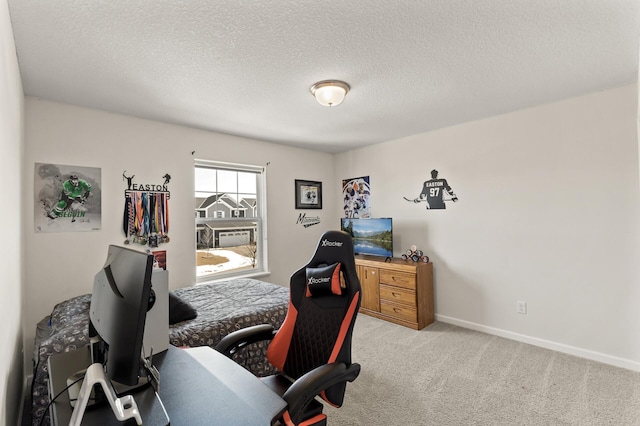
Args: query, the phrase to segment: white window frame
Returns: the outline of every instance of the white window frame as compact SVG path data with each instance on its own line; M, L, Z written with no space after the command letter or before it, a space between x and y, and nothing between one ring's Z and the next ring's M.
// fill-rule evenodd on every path
M198 224L204 224L210 222L216 222L220 223L227 222L239 222L256 223L257 227L255 239L258 245L255 268L248 270L221 272L204 275L199 277L196 272L196 283L201 283L208 282L235 277L255 277L269 275L268 262L267 213L266 172L266 167L215 161L200 159L194 160L194 173L196 168L205 168L243 172L251 172L255 173L259 176L256 188L256 200L257 206L256 213L256 217L229 217L217 218L213 217L207 218L202 218L196 217L194 227L196 230ZM194 247L194 256L196 255L197 247Z

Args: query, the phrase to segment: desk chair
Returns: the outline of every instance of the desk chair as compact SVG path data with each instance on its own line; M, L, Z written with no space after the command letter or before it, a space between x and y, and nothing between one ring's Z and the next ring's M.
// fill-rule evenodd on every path
M355 266L352 236L342 231L328 231L322 235L315 252L309 263L294 273L290 280L290 301L287 315L280 329L276 331L268 324L253 326L232 333L221 340L216 349L230 357L239 349L251 343L263 340L271 340L267 352L268 361L279 370L278 374L262 378L263 382L287 402L287 407L280 420L287 426L309 425L320 426L327 424L326 415L322 413L323 404L316 400L317 396L336 407L342 406L347 381L352 382L360 373L360 365L351 361L351 347L352 331L360 304L361 289Z

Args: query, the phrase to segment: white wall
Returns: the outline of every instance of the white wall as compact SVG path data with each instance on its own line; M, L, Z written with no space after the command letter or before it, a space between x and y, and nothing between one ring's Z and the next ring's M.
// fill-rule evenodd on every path
M268 165L269 258L272 274L264 280L286 285L290 273L307 261L322 231L336 227L341 213L340 179L367 175L371 176L373 215L394 217L396 255L415 243L434 260L437 318L443 320L630 368L640 370L639 327L638 277L640 192L636 127L637 93L634 85L339 154L335 156L66 105L27 97L25 105L26 132L24 241L29 263L26 278L25 349L30 352L35 324L59 301L90 291L94 273L103 263L107 245L123 243L121 227L124 183L121 172L134 173L140 182L158 182L165 173L171 174L171 242L161 247L167 249L171 289L194 283L193 158ZM33 163L46 162L102 168L103 212L102 231L86 233L36 234L33 229ZM305 212L320 216L321 225L305 228L297 224L293 196L293 179L315 180L324 182L324 210ZM423 204L414 205L401 198L416 196L433 167L452 185L461 200L444 211L426 211ZM515 314L516 299L528 302L528 315Z
M630 368L640 370L640 351L639 248L640 190L638 172L637 89L634 85L474 122L336 155L336 179L370 175L372 192L372 214L377 217L393 216L396 257L413 244L424 250L434 262L437 319L446 321ZM426 210L424 205L405 202L402 197L416 198L432 169L438 169L460 198L445 210ZM516 300L527 301L528 314L516 314Z
M0 0L0 182L2 182L2 193L3 205L0 209L0 235L2 239L0 246L0 299L2 303L2 325L0 329L0 425L15 425L19 421L23 382L22 305L23 301L22 292L23 271L22 256L22 208L19 183L22 173L23 110L23 93L16 55L12 29L6 0Z
M170 289L189 286L195 282L195 256L193 158L259 165L270 163L267 169L269 275L260 279L286 286L292 273L309 259L322 232L337 222L335 200L325 196L323 210L305 211L321 218L321 225L305 228L295 222L300 212L294 208L294 179L307 179L330 183L334 175L332 155L156 122L27 97L25 102L26 138L25 162L28 176L23 186L26 198L25 241L29 265L26 272L27 312L25 335L25 347L31 350L36 322L49 313L55 304L70 297L91 292L94 275L104 263L108 244L122 244L125 238L122 229L125 182L121 174L126 170L128 175L135 174L134 182L162 184L165 172L172 176L169 186L170 242L158 248L167 250ZM95 232L59 233L34 233L33 168L35 162L101 167L102 187L102 230Z

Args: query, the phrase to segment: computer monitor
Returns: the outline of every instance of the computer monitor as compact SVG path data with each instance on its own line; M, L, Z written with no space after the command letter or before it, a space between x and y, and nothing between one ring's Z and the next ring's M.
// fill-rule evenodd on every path
M151 284L151 278L153 266L153 255L128 248L109 245L107 259L103 267L95 276L90 309L90 329L92 364L86 371L70 423L79 426L95 383L100 385L118 420L134 418L138 424L143 424L137 406L131 394L117 398L113 382L133 386L137 385L144 366L142 350L147 311L152 307L155 299Z
M109 379L125 385L133 385L137 384L141 367L141 361L146 315L149 308L149 300L152 295L151 278L153 263L153 255L128 248L109 245L107 259L103 267L95 276L90 309L90 337L97 336L103 344L98 344L99 350L93 354L93 361L102 363L105 367L105 373Z

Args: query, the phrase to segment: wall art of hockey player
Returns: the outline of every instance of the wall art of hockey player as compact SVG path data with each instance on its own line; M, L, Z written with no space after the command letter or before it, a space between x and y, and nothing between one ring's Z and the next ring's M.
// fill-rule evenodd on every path
M370 201L369 199L371 194L369 180L369 176L356 178L342 180L342 188L345 218L370 218Z
M438 171L434 169L431 172L431 178L423 183L423 187L421 192L417 198L410 199L412 198L403 197L405 200L416 203L425 202L427 209L446 209L445 201L450 201L457 202L458 198L449 184L446 179L438 178ZM445 198L445 193L447 194L448 198Z
M50 164L46 163L35 163L34 186L34 212L35 232L66 232L95 231L101 229L101 169L88 167Z

